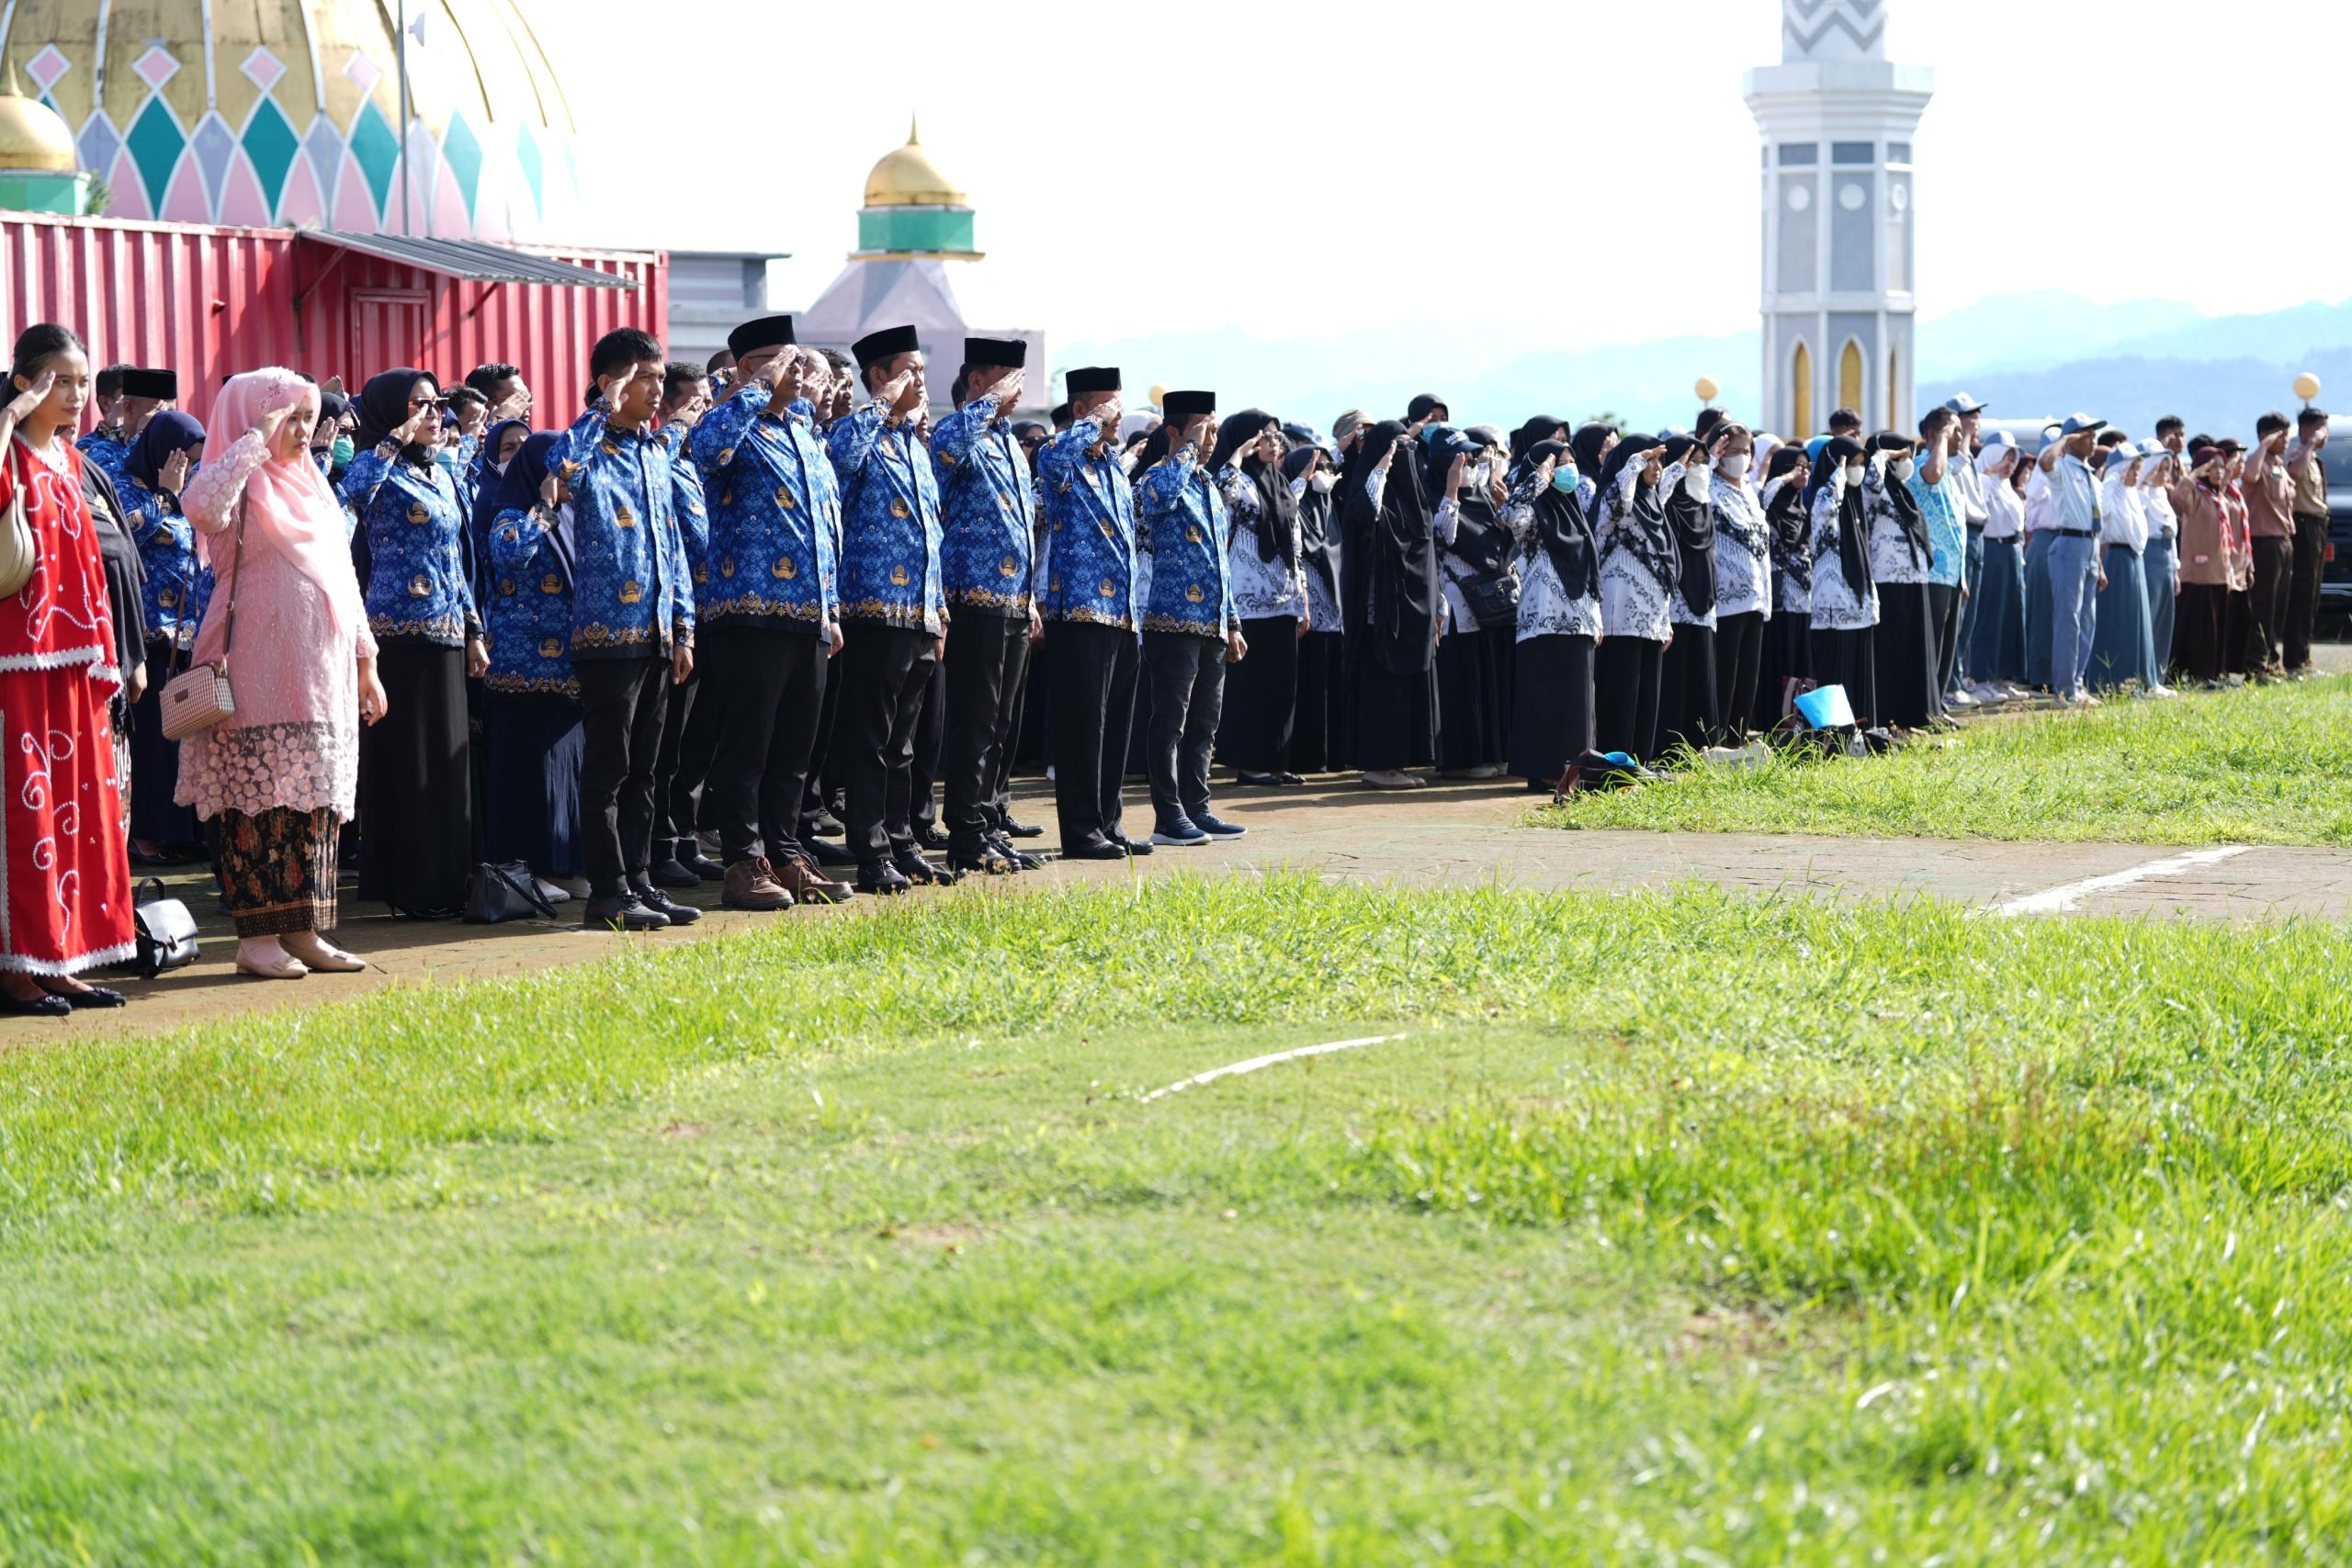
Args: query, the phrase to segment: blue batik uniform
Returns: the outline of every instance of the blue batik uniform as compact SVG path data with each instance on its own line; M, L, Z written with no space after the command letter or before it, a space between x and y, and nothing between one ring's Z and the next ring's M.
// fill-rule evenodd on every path
M1035 552L1032 571L1040 612L1045 619L1095 623L1139 630L1142 609L1136 593L1136 506L1129 480L1112 449L1094 458L1087 451L1102 434L1099 422L1082 418L1040 450L1039 466L1045 498L1046 525L1043 547Z
M691 645L695 627L694 597L684 543L673 512L669 451L653 431L611 429L609 407L601 401L588 410L549 450L548 465L572 491L574 562L572 658L669 657L673 641Z
M419 468L377 448L356 455L339 492L357 516L366 561L367 604L371 631L379 643L389 639L413 639L444 646L459 646L482 633L468 568L469 523L451 479L436 463Z
M843 543L841 594L842 617L940 635L944 625L944 602L940 565L939 497L931 459L910 420L893 427L885 406L876 401L852 412L829 432L829 446L842 489Z
M86 459L96 463L120 489L130 445L119 425L96 427L78 439L75 445Z
M832 517L833 480L827 454L797 404L781 418L766 414L766 389L747 387L703 414L685 439L685 448L699 471L707 515L707 569L696 587L698 615L704 625L791 626L813 635L837 618L837 533Z
M214 585L214 573L198 561L194 531L174 496L149 487L126 473L116 479L116 488L141 558L144 579L143 605L149 637L168 639L181 647L189 646L202 619Z
M580 691L570 655L575 625L572 559L556 521L543 513L507 509L492 519L487 546L490 588L482 609L487 625L490 662L483 684L489 691L505 695L577 698Z
M939 487L942 535L941 565L948 606L1007 617L1026 618L1031 605L1032 513L1034 488L1026 459L1007 422L998 419L998 400L983 395L944 419L934 429L932 444Z
M688 425L666 425L655 437L668 458L672 487L672 511L682 539L693 592L698 598L707 578L708 513L701 476L687 450Z
M1227 555L1231 525L1225 501L1193 451L1186 450L1156 465L1136 486L1139 520L1137 544L1148 556L1148 586L1142 620L1143 629L1221 639L1238 627Z

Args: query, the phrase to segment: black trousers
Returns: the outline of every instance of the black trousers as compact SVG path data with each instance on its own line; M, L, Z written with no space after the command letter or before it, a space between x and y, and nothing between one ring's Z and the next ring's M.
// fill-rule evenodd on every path
M935 637L925 630L860 620L844 626L841 696L834 743L834 761L845 779L846 846L863 863L881 862L900 851L913 851L912 773L916 739L937 658Z
M2282 639L2282 658L2288 671L2298 671L2310 667L2327 546L2329 523L2327 517L2296 513Z
M2283 648L2287 633L2294 540L2290 538L2256 536L2252 539L2253 569L2250 592L2265 665L2283 663Z
M2234 596L2225 585L2183 582L2177 598L2176 645L2178 666L2190 677L2202 682L2218 682L2230 668L2235 607Z
M1295 615L1243 619L1240 626L1249 650L1246 658L1224 676L1225 694L1216 748L1220 759L1242 773L1278 773L1285 770L1289 759L1298 698L1300 641ZM1144 660L1150 668L1149 633Z
M938 820L938 784L944 749L947 722L947 679L944 660L934 660L915 733L910 765L910 825L916 832L932 828Z
M677 788L684 740L694 713L699 708L703 678L699 666L684 683L674 685L669 694L655 761L654 859L658 861L676 853L677 840L692 838L695 791L691 784L684 794L684 808L682 814L678 807L680 794Z
M944 783L944 823L954 852L979 852L989 835L1002 828L1001 803L1029 647L1027 620L967 611L957 620L945 660L945 737L941 768Z
M1337 632L1315 631L1299 642L1296 678L1296 699L1287 770L1304 774L1340 771L1344 765L1336 727L1344 702L1342 636Z
M1022 741L1026 730L1031 693L1037 679L1037 643L1030 637L1024 618L1022 646L1017 669L1007 667L1005 701L1009 716L999 751L997 770L989 796L994 821L1001 830L1011 821L1012 776L1022 751Z
M1625 636L1609 636L1601 643L1596 654L1595 745L1601 751L1623 751L1644 762L1657 756L1661 672L1665 645L1658 641Z
M390 638L379 648L379 675L389 697L383 719L361 729L357 805L361 827L359 897L415 913L455 909L463 905L475 837L463 649L409 638Z
M1135 702L1138 660L1137 637L1132 630L1089 622L1048 622L1045 637L1050 669L1057 811L1064 852L1102 841L1117 829L1121 819L1120 794Z
M594 897L613 897L645 873L650 863L655 794L655 770L672 674L670 660L657 657L577 660L574 669L581 686L584 746L582 773L582 818L584 853Z
M1948 693L1951 688L1959 646L1959 634L1962 617L1960 585L1929 582L1927 592L1930 626L1935 640L1937 687L1939 694Z
M681 859L699 851L695 840L697 830L716 830L716 820L709 808L707 789L720 740L727 700L718 679L709 675L705 666L707 652L697 648L697 670L690 683L697 688L680 737L675 769L670 781L666 809L666 832L676 843ZM665 824L657 822L657 840L663 835Z
M837 675L825 682L809 761L805 774L800 833L811 837L819 816L831 807L841 807L842 784L831 759L832 739L837 725L839 705L842 685Z
M1715 629L1705 626L1676 623L1671 642L1661 656L1659 751L1683 745L1698 751L1713 743L1722 728L1722 708L1719 697Z
M1153 704L1146 749L1151 795L1159 826L1206 810L1209 804L1209 770L1218 728L1227 673L1224 644L1218 639L1182 633L1145 632L1141 657ZM1295 618L1285 618L1295 638Z
M1716 692L1721 719L1719 743L1734 747L1743 743L1755 705L1762 656L1766 619L1761 609L1719 615L1715 635Z
M763 856L773 862L799 853L798 817L828 678L827 640L802 627L721 625L703 631L700 650L707 671L706 704L714 709L718 736L705 792L707 814L720 840L720 859L729 866Z

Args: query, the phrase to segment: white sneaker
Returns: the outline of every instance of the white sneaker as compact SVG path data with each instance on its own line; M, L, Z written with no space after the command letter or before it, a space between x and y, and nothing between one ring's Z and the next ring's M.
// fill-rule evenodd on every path
M1973 708L1984 705L1965 688L1948 692L1943 695L1946 707L1962 708Z
M1967 693L1980 705L1996 705L2012 700L2015 693L2000 688L1992 682L1969 682L1965 689Z
M2150 698L2164 699L2174 699L2179 697L2181 694L2177 689L2159 683L2148 689L2146 694Z
M1396 770L1364 772L1361 776L1361 782L1364 787L1389 790L1425 788L1426 781L1414 774Z

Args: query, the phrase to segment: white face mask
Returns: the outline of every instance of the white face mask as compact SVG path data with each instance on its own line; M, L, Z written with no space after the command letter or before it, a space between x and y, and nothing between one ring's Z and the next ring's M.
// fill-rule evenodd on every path
M1685 493L1694 499L1705 499L1709 491L1709 475L1703 467L1694 465L1685 474L1683 481Z
M1332 487L1333 481L1332 476L1328 473L1318 471L1309 479L1310 486L1317 494L1328 493Z
M1749 470L1752 455L1744 453L1725 457L1720 463L1721 471L1730 479L1738 480L1746 477Z
M1915 468L1915 464L1912 458L1905 457L1894 459L1890 466L1894 477L1899 480L1906 480L1911 478Z

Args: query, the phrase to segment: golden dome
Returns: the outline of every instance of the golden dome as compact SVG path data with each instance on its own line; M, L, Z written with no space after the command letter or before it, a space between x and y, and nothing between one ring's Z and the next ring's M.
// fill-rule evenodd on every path
M63 118L45 105L21 96L12 60L8 65L5 91L0 91L0 169L74 174L78 168L78 156L73 133Z
M865 185L865 207L943 206L968 206L968 197L940 171L920 141L918 127L911 122L908 143L886 155L875 164Z

